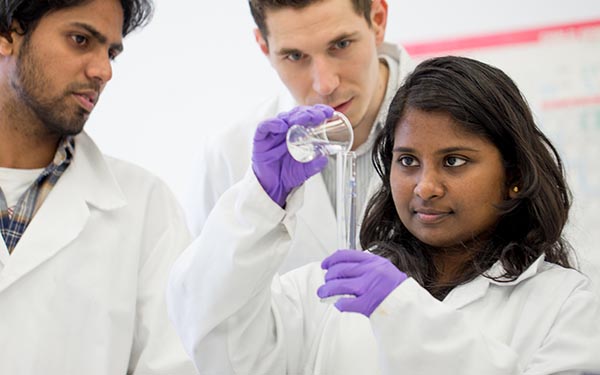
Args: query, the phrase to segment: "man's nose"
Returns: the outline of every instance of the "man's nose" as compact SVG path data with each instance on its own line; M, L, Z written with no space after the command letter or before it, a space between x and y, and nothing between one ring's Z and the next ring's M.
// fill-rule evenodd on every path
M313 89L319 96L329 96L336 90L340 83L340 81L335 64L326 58L315 58L312 65L312 81Z
M112 62L110 58L106 52L98 52L91 57L87 67L87 73L88 77L97 82L98 82L102 88L112 77Z

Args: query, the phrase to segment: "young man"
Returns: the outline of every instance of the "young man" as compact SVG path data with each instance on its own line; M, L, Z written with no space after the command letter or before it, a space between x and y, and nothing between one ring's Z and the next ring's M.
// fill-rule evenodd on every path
M2 237L0 245L0 374L84 374L88 375L145 374L189 374L196 373L167 319L164 292L167 272L174 259L190 240L182 214L167 186L138 167L102 155L94 143L82 130L102 91L112 76L111 62L123 50L122 37L146 22L152 11L151 2L139 0L11 0L4 1L0 14L0 225Z
M353 125L355 134L354 149L358 156L358 206L364 208L372 182L376 182L375 173L370 160L371 147L375 136L384 121L388 104L400 81L412 67L405 52L396 46L384 42L388 10L386 0L314 0L296 1L250 0L249 5L257 27L255 34L258 45L289 91L288 95L277 97L259 110L256 116L227 130L205 143L186 208L193 235L199 234L209 213L223 192L243 177L250 164L253 135L258 122L299 105L326 104L345 114ZM323 172L306 183L305 204L299 214L292 250L281 271L292 269L308 262L322 259L336 249L336 230L334 209L335 195L335 163L330 161Z

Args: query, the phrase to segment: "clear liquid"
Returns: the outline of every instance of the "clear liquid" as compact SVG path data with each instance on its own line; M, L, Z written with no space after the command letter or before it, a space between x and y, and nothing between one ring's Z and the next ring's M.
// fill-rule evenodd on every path
M340 152L348 150L348 143L344 142L317 140L312 138L309 140L301 140L294 142L288 142L288 150L294 159L301 162L309 162L322 155L333 155Z

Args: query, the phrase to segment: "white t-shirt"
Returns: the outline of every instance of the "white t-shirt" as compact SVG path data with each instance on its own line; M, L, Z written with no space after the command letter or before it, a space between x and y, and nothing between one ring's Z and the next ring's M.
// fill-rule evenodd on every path
M36 169L22 169L0 168L0 187L6 200L7 208L13 208L17 204L19 199L36 179L43 172L44 168Z

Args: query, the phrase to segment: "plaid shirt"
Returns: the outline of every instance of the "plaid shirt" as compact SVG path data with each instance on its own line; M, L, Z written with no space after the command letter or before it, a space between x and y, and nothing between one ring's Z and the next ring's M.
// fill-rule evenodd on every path
M28 225L43 202L60 177L67 168L71 162L74 154L74 141L72 137L67 137L62 140L59 146L53 160L20 198L13 210L9 211L5 197L0 187L0 228L2 236L9 252L11 254Z

